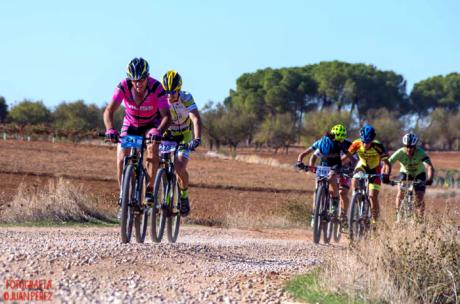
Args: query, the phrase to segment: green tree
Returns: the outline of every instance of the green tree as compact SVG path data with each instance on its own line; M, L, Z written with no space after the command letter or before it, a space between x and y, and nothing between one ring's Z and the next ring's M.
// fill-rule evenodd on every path
M317 139L327 132L330 131L333 126L340 123L345 125L349 138L354 133L352 127L352 121L351 116L349 111L338 111L331 108L327 108L322 111L311 111L305 115L304 123L304 127L302 131L304 142L308 145L312 143Z
M235 109L242 112L252 113L256 118L258 122L262 122L267 116L272 117L276 116L277 114L290 113L294 119L294 123L299 127L304 113L309 107L309 103L316 91L316 85L312 77L301 69L296 68L274 69L268 68L263 70L259 70L254 73L245 73L237 79L237 89L230 91L230 96L226 98L224 103L226 107Z
M406 80L400 75L392 71L381 71L372 65L354 64L348 70L348 74L350 78L348 86L349 92L346 94L351 101L351 112L356 111L358 118L365 119L368 112L373 109L385 108L398 114L399 116L407 112L410 108L409 98L406 93Z
M420 116L426 115L437 108L443 108L449 111L458 111L460 108L460 73L452 73L445 76L435 76L419 82L415 84L410 96L414 111Z
M225 110L225 111L218 121L218 122L223 143L228 144L231 148L235 155L238 144L247 139L252 135L252 130L254 129L255 121L255 117L253 114L240 111L236 109L231 108Z
M375 110L371 110L367 115L370 124L374 126L377 135L376 139L380 141L384 145L386 149L394 149L401 146L401 139L403 135L402 128L402 124L398 117L398 113L392 112L384 108Z
M8 115L8 106L7 106L5 98L2 96L0 96L0 123L4 123L5 122Z
M276 154L279 148L284 148L287 154L289 146L296 142L297 136L297 131L295 127L292 122L293 120L291 114L287 113L283 114L279 114L274 117L275 118L267 117L260 126L253 140L257 143L264 144L270 147L275 149Z
M24 100L13 106L10 111L8 116L11 121L17 123L22 126L29 124L43 124L50 123L52 120L51 111L44 105L42 101L36 101Z
M71 131L88 131L92 129L101 129L102 127L101 123L102 123L101 117L102 117L101 109L96 106L97 105L92 104L88 106L81 100L73 102L63 102L57 106L53 114L54 118L54 125L56 129Z
M438 140L438 144L441 149L453 150L454 144L457 143L460 136L460 114L458 113L451 112L444 108L438 108L432 112L430 116L431 120L431 125L428 127L432 127L440 131L435 135Z
M220 121L225 112L225 107L220 103L216 105L212 102L208 102L201 110L200 113L203 123L203 136L208 144L210 150L212 150L215 144L217 149L219 149L222 139L222 128L220 124Z

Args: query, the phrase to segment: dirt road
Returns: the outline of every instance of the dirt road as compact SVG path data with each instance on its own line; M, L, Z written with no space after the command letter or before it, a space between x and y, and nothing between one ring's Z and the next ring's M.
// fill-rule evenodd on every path
M41 288L52 296L52 302L83 303L226 303L244 302L285 303L293 300L282 289L284 280L297 273L302 273L321 262L325 255L341 249L337 246L314 246L305 230L281 230L247 231L189 226L183 228L177 244L155 244L149 241L144 244L120 244L118 228L79 227L75 228L2 228L0 232L0 286L3 301L7 291L11 300L13 292L31 292L27 288L23 290L19 286L28 283L10 280L44 280L52 284Z

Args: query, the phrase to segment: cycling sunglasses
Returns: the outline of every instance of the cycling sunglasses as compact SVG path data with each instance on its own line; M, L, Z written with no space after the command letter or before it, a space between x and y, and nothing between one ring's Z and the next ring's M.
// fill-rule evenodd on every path
M143 82L148 78L146 77L144 77L142 78L141 78L137 80L130 80L134 83L138 83Z

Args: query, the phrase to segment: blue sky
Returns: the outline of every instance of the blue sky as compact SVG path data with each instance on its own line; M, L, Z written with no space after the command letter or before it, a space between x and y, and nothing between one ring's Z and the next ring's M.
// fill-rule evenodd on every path
M460 1L395 0L377 1L325 1L295 0L273 1L246 0L214 1L208 0L120 1L116 0L42 1L18 0L14 1L0 1L0 96L4 96L9 104L28 98L43 101L50 109L63 101L83 100L101 106L110 100L115 86L125 75L125 65L134 57L142 56L149 61L152 76L158 79L169 69L177 69L184 79L183 88L193 94L200 107L210 100L217 102L224 100L241 74L268 67L276 68L298 66L332 60L372 64L383 70L391 69L403 75L408 82L408 92L414 83L431 76L460 71Z

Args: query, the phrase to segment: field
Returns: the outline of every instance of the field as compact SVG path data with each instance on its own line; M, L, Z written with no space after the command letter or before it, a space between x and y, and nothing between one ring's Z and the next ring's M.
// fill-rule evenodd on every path
M193 156L189 166L191 184L190 195L193 211L188 220L191 223L229 227L253 228L302 226L303 215L298 213L311 199L314 181L312 176L294 171L291 167L301 149L297 148L290 149L288 154L268 151L255 151L251 149L239 149L237 160L212 156L202 147ZM32 187L40 187L48 183L49 179L63 178L81 186L85 192L97 198L99 208L110 214L114 214L118 189L115 180L115 146L100 144L75 144L40 142L28 142L9 140L0 142L0 203L4 211L8 206L8 202L12 200L20 184ZM448 192L439 187L428 191L428 205L430 209L444 207L447 202L458 208L458 194L453 189ZM456 169L460 163L460 153L430 153L436 169ZM384 204L392 205L395 188L385 187L382 193Z

